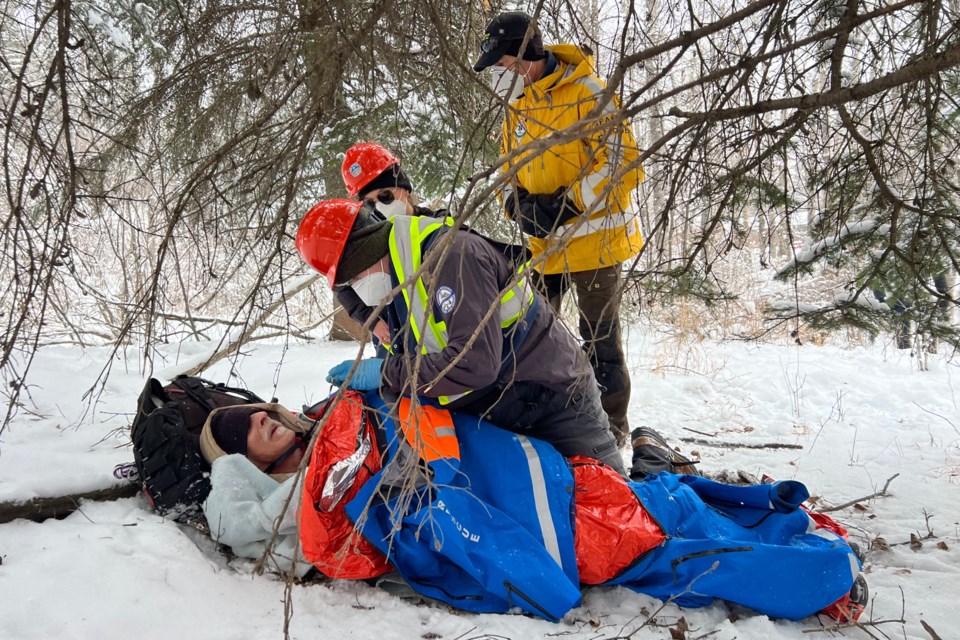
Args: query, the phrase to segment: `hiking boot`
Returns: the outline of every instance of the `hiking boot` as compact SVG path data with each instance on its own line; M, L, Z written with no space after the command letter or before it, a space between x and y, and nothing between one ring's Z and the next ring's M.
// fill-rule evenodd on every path
M662 436L652 428L646 427L639 427L632 432L633 461L630 475L633 480L643 480L647 475L667 471L671 473L694 475L701 475L695 467L699 461L692 461L670 447Z
M869 597L869 591L867 583L863 574L861 572L857 577L850 591L850 604L860 607L861 609L865 608L868 603Z
M842 624L858 621L865 610L869 597L869 592L866 580L861 572L856 578L849 592L828 607L822 609L819 613L825 615Z

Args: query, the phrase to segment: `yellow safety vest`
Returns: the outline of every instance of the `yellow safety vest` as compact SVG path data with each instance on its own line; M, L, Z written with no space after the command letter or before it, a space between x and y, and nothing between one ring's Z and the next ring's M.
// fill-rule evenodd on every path
M389 237L389 248L391 263L399 282L404 283L421 268L424 243L432 234L444 228L451 228L455 222L450 216L443 219L420 216L414 217L399 215L392 218L393 225ZM448 346L447 324L434 316L427 287L421 276L414 282L402 288L401 295L394 299L394 303L404 305L414 339L421 354L438 353ZM500 294L499 318L501 328L506 335L533 303L535 295L534 290L527 277L522 277ZM461 394L439 397L440 404L448 404L466 395L468 391ZM517 273L522 274L525 269L525 264L518 268Z

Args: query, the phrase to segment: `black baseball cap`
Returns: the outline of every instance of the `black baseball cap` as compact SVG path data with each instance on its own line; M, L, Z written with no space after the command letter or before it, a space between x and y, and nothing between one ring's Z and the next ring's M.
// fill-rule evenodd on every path
M505 55L517 55L528 29L532 23L532 31L522 58L526 60L540 60L546 57L540 31L530 15L523 11L501 13L494 18L485 29L485 35L480 45L481 53L474 66L474 71L479 72L493 65Z

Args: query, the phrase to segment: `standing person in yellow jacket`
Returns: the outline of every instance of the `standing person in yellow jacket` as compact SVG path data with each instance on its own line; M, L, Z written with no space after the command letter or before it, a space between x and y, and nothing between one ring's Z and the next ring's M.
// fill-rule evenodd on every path
M525 12L500 13L487 27L475 71L489 70L493 90L509 104L503 123L502 153L506 157L517 148L570 128L577 133L571 140L561 134L552 146L523 153L507 161L502 170L513 178L503 197L508 217L519 223L529 239L540 289L558 312L565 292L572 286L576 289L580 318L580 333L603 392L601 401L622 446L630 433L627 415L631 385L623 351L619 309L623 285L622 264L636 257L644 242L632 203L632 194L644 176L630 122L615 119L616 100L600 101L605 85L594 73L592 56L571 43L544 47L538 27Z

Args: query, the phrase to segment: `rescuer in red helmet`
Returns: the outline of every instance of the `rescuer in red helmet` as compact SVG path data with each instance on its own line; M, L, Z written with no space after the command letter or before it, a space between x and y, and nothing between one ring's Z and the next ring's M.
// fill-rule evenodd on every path
M435 211L418 205L411 181L402 170L400 161L390 150L375 142L360 142L347 149L340 171L349 196L367 204L382 219L388 219L396 215L444 217L448 213L444 210ZM365 304L349 285L337 285L334 289L338 301L351 318L363 326L367 324L373 309ZM380 344L386 347L391 341L387 321L383 317L372 324L371 331Z
M345 361L329 370L329 382L359 391L385 388L396 393L416 393L434 399L443 406L485 418L506 429L550 442L565 456L584 455L599 459L625 476L624 462L600 402L599 388L583 350L528 281L525 265L517 266L508 259L501 246L475 232L458 228L452 218L397 215L386 221L367 202L342 199L321 201L307 213L300 225L295 245L306 262L325 276L332 287L348 284L368 308L382 305L392 340L392 352L384 357Z
M416 215L412 183L402 170L399 159L384 146L371 142L364 142L353 145L346 151L341 171L345 186L350 196L359 200L364 200L383 214L385 218L394 215Z

